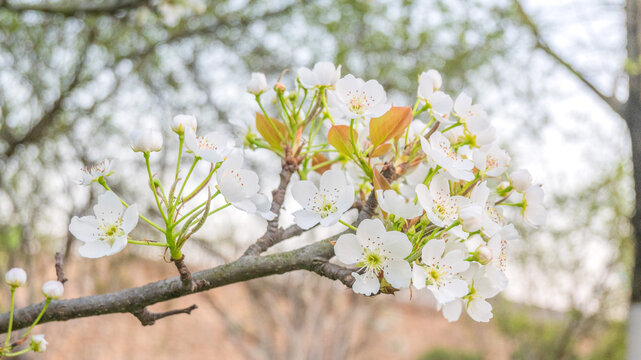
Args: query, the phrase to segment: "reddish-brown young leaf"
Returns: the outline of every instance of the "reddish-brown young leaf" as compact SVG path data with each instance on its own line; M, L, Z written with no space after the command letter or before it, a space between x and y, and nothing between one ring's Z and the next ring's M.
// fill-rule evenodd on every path
M319 153L316 153L312 158L312 166L314 166L327 162L328 160L323 154ZM326 171L331 169L331 164L328 164L315 169L313 170L317 172L321 174L322 174Z
M354 130L352 130L352 134L350 137L350 127L345 125L335 125L330 128L328 135L328 142L340 153L345 155L350 156L354 154L354 147L352 144L352 138L356 143L358 140L358 133Z
M389 111L380 117L371 119L370 121L369 130L370 140L375 147L384 143L392 139L397 139L401 137L411 122L412 118L412 109L409 107L392 107Z
M392 144L388 143L379 146L374 149L370 152L369 157L379 157L384 155L392 148Z
M276 119L271 118L271 123L263 114L256 112L256 126L257 130L261 135L266 142L270 145L277 150L282 151L283 149L281 139L287 139L288 131L287 126L281 122Z

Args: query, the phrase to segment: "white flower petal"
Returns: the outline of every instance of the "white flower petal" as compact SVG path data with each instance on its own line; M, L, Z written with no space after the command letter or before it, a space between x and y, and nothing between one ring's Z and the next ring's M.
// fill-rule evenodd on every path
M443 253L445 248L445 241L440 239L433 239L429 240L422 250L422 261L427 264L431 264L434 259L441 259Z
M311 198L318 192L318 188L309 180L302 180L294 183L291 188L291 192L293 197L299 204L305 208L309 207Z
M338 260L348 265L357 263L361 259L363 251L361 246L354 234L344 234L339 237L334 246L334 251L336 256Z
M493 317L492 310L492 306L488 302L481 298L477 298L469 302L467 306L467 312L470 317L474 320L478 322L488 322Z
M95 241L93 242L87 242L82 246L78 250L81 256L88 258L98 258L103 257L109 255L111 250L111 246L107 242L99 241Z
M71 220L69 227L69 230L75 237L84 242L88 242L95 241L98 231L98 224L94 216L85 216L81 218L74 216Z
M137 204L132 204L129 208L125 210L122 221L121 227L126 234L130 233L137 224L138 220L138 211Z
M395 260L389 260L386 262L386 266L384 270L384 277L394 288L399 289L409 287L412 276L412 271L409 263L404 260L397 259Z
M398 231L389 231L384 234L383 239L383 246L385 250L389 251L391 257L399 259L403 259L411 254L412 246L406 234Z
M449 322L457 321L460 317L462 310L462 304L460 300L454 300L443 305L443 315L448 321Z
M382 246L382 239L386 231L386 230L382 222L378 219L364 219L359 225L357 229L356 235L360 243L364 247L375 245Z
M98 202L94 207L94 212L99 223L116 223L120 219L124 207L121 203L118 197L111 191L108 191L99 196Z
M413 286L417 289L422 289L426 287L427 274L423 268L420 265L414 264L412 270L412 282Z
M304 209L296 211L292 214L295 216L294 222L301 228L306 230L310 228L319 223L321 219L320 215L314 212Z
M365 274L361 275L357 273L353 272L352 275L356 279L352 287L353 291L365 295L370 295L378 293L380 289L380 283L378 279L374 274L370 272L366 272Z

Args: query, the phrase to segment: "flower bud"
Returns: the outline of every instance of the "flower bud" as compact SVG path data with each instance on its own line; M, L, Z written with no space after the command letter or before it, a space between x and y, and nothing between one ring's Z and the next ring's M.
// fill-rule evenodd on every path
M274 86L274 91L276 91L278 93L284 93L286 89L285 85L283 83L279 82L277 82Z
M53 281L48 281L43 284L42 289L42 293L43 293L45 297L52 299L56 299L60 298L63 294L64 292L64 287L62 283L58 281L55 281L51 280Z
M196 133L197 125L197 120L195 116L191 115L180 114L173 117L171 128L172 130L179 135L184 134L186 127L192 128Z
M459 211L459 219L464 231L469 232L474 232L480 230L482 225L482 214L483 210L481 206L477 204L472 204L461 207Z
M142 152L161 151L163 144L163 139L162 135L159 131L147 128L143 129L137 130L132 133L132 149L137 152Z
M442 85L442 78L440 74L436 71L437 70L431 69L426 72L421 74L422 75L427 77L431 79L432 81L433 87L435 91L440 89Z
M515 190L522 193L531 187L532 183L532 177L528 170L522 169L517 170L510 174L510 179L511 183Z
M5 282L9 285L13 287L19 287L25 284L27 279L27 275L25 271L21 268L11 268L5 275Z
M247 86L247 91L255 95L259 95L267 90L267 84L265 75L262 73L256 73L256 72L251 74L251 79Z
M479 247L478 247L474 254L475 259L481 264L483 265L487 265L493 258L493 253L492 249L486 246L481 246Z
M48 343L45 339L44 335L42 334L37 334L39 335L34 335L31 337L31 341L30 345L31 349L35 352L44 352L46 349Z

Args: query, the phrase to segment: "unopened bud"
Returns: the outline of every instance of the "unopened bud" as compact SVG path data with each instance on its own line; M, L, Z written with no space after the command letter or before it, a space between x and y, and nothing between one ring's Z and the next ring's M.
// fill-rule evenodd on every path
M493 253L492 249L486 246L480 246L476 251L474 255L476 259L479 263L483 265L487 265L493 258Z
M64 291L64 287L62 283L58 281L55 281L51 280L53 281L48 281L43 284L42 288L42 292L44 296L50 299L57 299L61 297L63 295Z
M5 282L10 286L15 287L19 287L25 284L27 279L27 275L25 271L21 268L12 268L6 273L5 278Z
M276 91L278 93L284 93L286 90L286 88L284 84L280 82L277 82L274 86L274 91Z

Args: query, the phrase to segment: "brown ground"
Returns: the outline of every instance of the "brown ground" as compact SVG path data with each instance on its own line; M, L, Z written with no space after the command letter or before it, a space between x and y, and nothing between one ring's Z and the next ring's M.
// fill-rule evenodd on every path
M28 358L57 360L78 359L112 360L117 359L297 359L415 359L433 347L443 347L468 350L483 354L485 359L500 360L509 358L509 346L506 339L499 335L491 324L477 324L467 318L451 324L426 304L426 299L416 295L410 303L406 294L368 298L356 296L339 285L312 275L292 274L228 286L155 306L152 310L161 311L197 304L199 308L190 315L179 315L160 320L153 326L143 327L133 315L119 314L41 325L34 333L45 333L50 344L46 353L32 355ZM174 275L175 269L171 265L134 256L121 256L97 261L75 258L67 270L70 280L67 284L65 298L111 291ZM52 277L53 271L43 265L41 274ZM40 286L32 279L31 290ZM39 302L37 290L33 296Z

